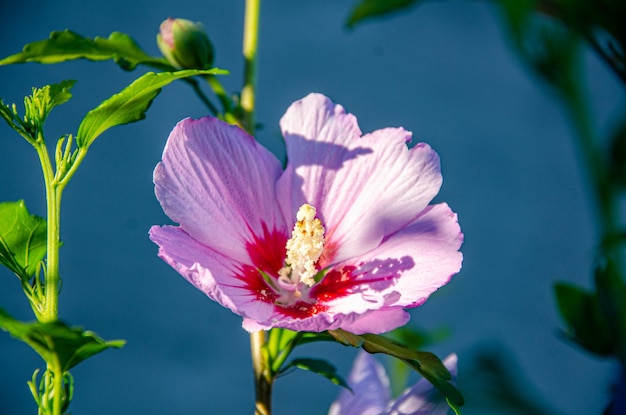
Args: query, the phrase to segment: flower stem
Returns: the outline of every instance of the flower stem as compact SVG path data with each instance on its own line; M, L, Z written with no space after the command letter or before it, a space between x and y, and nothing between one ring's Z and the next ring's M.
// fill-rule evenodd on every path
M258 331L250 334L251 349L252 361L254 376L256 395L255 408L254 415L271 415L271 404L272 382L269 365L267 359L267 353L263 353L263 347L266 341L266 336L264 331Z
M59 267L60 232L60 206L63 187L56 179L50 157L41 131L33 144L39 157L44 177L47 205L47 247L43 305L41 313L35 312L39 321L43 323L54 322L58 320L58 297L60 280ZM63 378L63 371L56 355L46 362L53 379L51 396L52 398L52 415L62 415L64 397Z
M242 123L245 130L252 135L254 135L254 116L255 96L258 36L260 9L260 0L246 0L244 24L243 53L244 59L244 84L241 93Z
M43 313L41 313L40 322L52 322L58 320L58 290L60 278L59 273L60 224L60 213L61 191L54 178L53 167L42 135L40 135L34 145L40 160L43 173L46 193L47 205L47 255L45 276L44 301Z
M254 120L257 54L260 8L260 0L246 0L245 7L243 42L244 70L244 83L241 93L241 125L249 134L254 135ZM271 409L272 377L267 353L264 349L267 340L264 330L250 334L251 352L256 394L255 415L271 415Z

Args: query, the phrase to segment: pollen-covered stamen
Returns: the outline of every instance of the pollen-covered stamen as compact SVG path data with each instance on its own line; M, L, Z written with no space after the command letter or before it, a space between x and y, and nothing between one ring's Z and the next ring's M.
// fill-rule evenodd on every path
M292 232L292 237L286 242L286 255L285 266L279 272L279 281L296 285L301 282L310 287L315 283L314 277L318 272L316 263L322 254L324 247L324 234L325 230L319 219L315 218L316 210L312 205L307 204L303 204L299 209L296 216L297 221Z

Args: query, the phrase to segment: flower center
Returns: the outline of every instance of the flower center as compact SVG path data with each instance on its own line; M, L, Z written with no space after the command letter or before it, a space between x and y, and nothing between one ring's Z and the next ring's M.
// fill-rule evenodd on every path
M286 253L285 266L279 270L279 282L283 288L292 287L296 291L299 283L303 283L310 287L315 283L315 276L318 272L316 263L322 254L325 242L324 237L325 230L319 219L315 218L316 210L314 206L307 204L303 204L299 209L296 216L297 221L294 226L291 237L286 244Z

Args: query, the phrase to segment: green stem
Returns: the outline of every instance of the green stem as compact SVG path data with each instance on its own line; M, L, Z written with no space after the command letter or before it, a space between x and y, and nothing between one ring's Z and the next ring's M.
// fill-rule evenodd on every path
M63 186L56 180L54 171L42 133L39 132L34 146L39 157L43 173L46 192L47 208L47 255L44 286L43 312L37 314L38 320L45 323L58 321L58 298L60 278L59 271L60 225L60 205ZM52 390L52 415L62 415L64 397L63 378L63 372L56 354L51 361L46 362L53 379Z
M234 114L232 102L226 91L216 76L209 75L205 77L208 83L217 97L221 104L223 109L223 117L225 121L231 124L237 125L241 126L241 123Z
M63 372L57 360L53 365L49 364L48 365L49 370L53 373L53 400L52 415L62 415L63 405L64 381Z
M258 331L250 334L251 352L255 386L255 415L271 415L271 405L272 383L273 379L271 377L269 363L267 360L267 353L263 353L263 347L266 341L266 336L264 331Z
M244 69L244 83L241 93L241 124L248 133L254 136L254 118L256 75L256 67L260 6L260 0L246 0L245 9L243 43ZM264 331L258 331L250 335L252 361L256 394L255 415L271 415L272 375L267 351L264 349L267 339Z
M52 164L42 135L40 132L34 145L40 160L43 173L46 192L47 208L47 255L45 275L44 298L44 303L43 312L40 318L40 322L52 322L58 320L58 290L60 278L59 273L60 224L60 210L61 192L56 183Z
M200 99L207 107L209 109L210 115L215 116L219 113L218 109L213 104L204 94L199 85L195 80L188 80L188 82L192 87Z
M242 124L245 130L254 136L254 117L255 97L256 79L257 57L258 34L259 30L260 0L246 0L246 4L244 26L243 53L244 59L244 85L241 92Z

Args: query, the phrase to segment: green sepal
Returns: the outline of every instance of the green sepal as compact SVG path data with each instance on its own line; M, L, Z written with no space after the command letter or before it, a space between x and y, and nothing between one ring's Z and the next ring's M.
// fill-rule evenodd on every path
M581 288L568 283L560 282L555 284L554 288L557 305L562 318L565 322L567 326L565 334L568 339L577 343L584 348L589 351L599 355L606 356L611 355L613 351L613 337L599 302L598 297L595 293L588 292Z
M4 310L0 309L0 328L18 339L23 341L29 345L47 362L52 362L57 360L62 370L67 371L82 361L109 348L120 348L125 344L124 340L105 341L98 337L95 333L75 327L70 327L59 321L45 323L37 322L26 323L17 320L8 315Z
M367 19L374 18L396 12L399 12L421 1L422 0L363 0L353 8L345 24L346 28L352 28L357 24Z
M107 99L94 109L89 111L80 124L76 138L76 143L79 148L88 147L103 132L112 127L137 121L145 118L145 113L150 106L154 98L160 93L161 89L172 81L198 75L221 75L229 72L215 68L207 70L187 70L157 73L150 72L141 76L120 92Z
M337 370L335 366L324 360L311 358L295 358L279 372L279 374L284 373L292 367L312 372L326 378L334 384L345 388L351 391L352 390L344 379L337 374Z
M92 39L80 35L69 30L51 32L50 38L30 43L24 46L23 51L0 60L0 65L5 65L30 62L35 62L47 64L51 64L80 59L86 59L94 61L112 60L125 70L131 70L141 63L158 69L170 71L175 69L164 59L151 56L145 53L129 35L114 31L108 38L96 37Z
M448 370L437 356L432 353L414 350L387 338L379 335L370 334L356 335L340 329L327 331L329 334L342 344L354 347L360 347L370 353L383 353L401 360L419 373L444 395L449 405L457 415L461 413L460 408L464 403L464 399L461 393L451 382L452 376Z
M18 276L23 282L27 282L35 273L38 265L44 258L46 254L46 246L47 228L45 219L28 213L24 200L14 202L6 202L0 203L0 262Z

